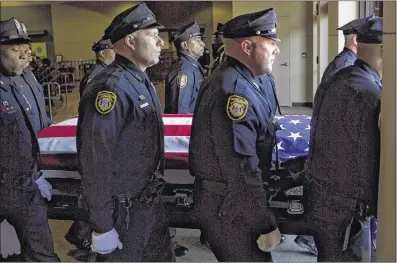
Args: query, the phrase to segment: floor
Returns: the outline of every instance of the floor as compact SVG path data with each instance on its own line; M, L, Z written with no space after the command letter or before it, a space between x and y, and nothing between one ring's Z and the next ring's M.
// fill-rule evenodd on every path
M187 255L176 259L179 262L215 262L217 261L210 249L199 242L200 230L190 229L177 229L177 234L175 238L180 244L189 248L189 251ZM317 258L295 244L294 241L295 236L287 236L287 240L276 248L273 253L273 261L290 262L315 262ZM74 249L64 238L65 233L67 232L72 222L71 221L49 220L50 226L52 231L54 242L56 252L62 261L73 262L77 261L74 257L70 256ZM58 122L72 116L77 115L77 109L79 98L79 94L76 90L67 94L67 100L65 96L63 102L55 101L56 111L53 117L54 122ZM289 114L304 114L311 115L312 110L310 108L298 107L290 108L286 107L282 107L281 112L286 115Z
M177 262L218 262L209 248L201 244L199 240L200 231L193 229L177 229L177 233L175 240L179 242L179 244L183 245L189 248L188 254L182 257L177 258ZM312 255L294 243L295 236L286 236L287 238L286 242L277 247L272 254L273 256L273 260L277 262L316 262L316 257ZM68 230L71 224L71 221L50 220L50 226L53 234L55 249L62 261L75 262L78 260L68 255L69 252L74 250L74 246L70 245L63 237Z

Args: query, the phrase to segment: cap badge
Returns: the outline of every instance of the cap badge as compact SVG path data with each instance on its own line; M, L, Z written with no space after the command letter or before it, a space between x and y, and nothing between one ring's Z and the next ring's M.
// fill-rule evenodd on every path
M23 34L23 32L20 22L16 19L14 19L14 23L17 29L17 33L19 34Z

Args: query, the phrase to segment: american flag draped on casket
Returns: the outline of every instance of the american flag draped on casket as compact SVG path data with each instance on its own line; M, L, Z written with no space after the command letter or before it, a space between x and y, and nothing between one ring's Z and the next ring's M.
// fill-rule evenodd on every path
M306 115L286 115L282 116L276 116L278 122L282 129L277 132L277 145L273 152L273 164L278 159L280 163L301 156L307 155L309 145L310 125L311 117ZM190 130L192 122L192 114L162 114L163 118L165 133L165 156L167 161L175 161L186 164L183 166L187 167L189 144L190 134ZM38 139L41 152L44 155L68 154L76 154L76 132L78 115L53 125L41 131L38 135ZM278 156L276 156L276 149L278 149ZM44 163L50 159L43 159Z

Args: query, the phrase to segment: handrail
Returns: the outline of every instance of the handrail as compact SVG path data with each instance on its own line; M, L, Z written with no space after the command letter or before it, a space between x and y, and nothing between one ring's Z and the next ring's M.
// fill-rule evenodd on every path
M53 118L52 113L52 107L51 102L52 104L51 88L52 86L50 85L55 85L57 87L58 91L58 97L56 97L54 98L60 100L61 98L61 89L60 85L56 82L45 82L41 84L44 90L45 85L46 87L47 85L48 96L49 97L45 96L45 99L49 99L49 106L50 116L51 122Z

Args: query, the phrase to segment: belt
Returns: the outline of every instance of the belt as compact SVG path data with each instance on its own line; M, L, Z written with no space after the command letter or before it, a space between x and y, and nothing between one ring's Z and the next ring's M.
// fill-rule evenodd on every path
M118 203L128 203L132 201L136 201L138 198L138 193L129 193L125 194L120 194L112 198Z
M221 182L215 181L203 180L202 179L201 184L202 189L206 190L215 194L222 196L226 196L228 192L228 188L227 184Z
M5 177L5 173L0 174L0 185L20 186L25 184L30 184L30 181L35 181L42 175L39 171L38 163L36 162L35 162L32 167L30 171L29 171L24 174L11 177Z

